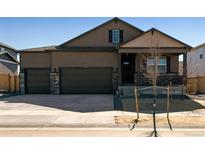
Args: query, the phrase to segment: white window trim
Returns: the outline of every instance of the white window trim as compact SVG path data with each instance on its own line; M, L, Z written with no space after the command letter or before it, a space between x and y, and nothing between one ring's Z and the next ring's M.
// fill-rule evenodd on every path
M204 56L203 54L203 50L201 49L199 52L199 59L202 60ZM202 54L202 59L201 57Z
M166 60L166 63L165 64L161 64L159 63L158 62L157 67L160 66L165 66L165 71L160 71L158 68L158 72L161 73L167 73L167 59L166 57L159 57L161 58L157 58L157 60L164 59ZM153 58L147 58L147 72L150 73L152 72L150 71L148 71L148 67L150 66L154 66L156 64L148 64L148 59L152 59L156 60Z
M119 29L116 29L112 30L112 43L118 44L119 42L120 44L120 30ZM118 33L118 37L116 36L114 36L115 31L116 32ZM114 40L117 39L117 41Z

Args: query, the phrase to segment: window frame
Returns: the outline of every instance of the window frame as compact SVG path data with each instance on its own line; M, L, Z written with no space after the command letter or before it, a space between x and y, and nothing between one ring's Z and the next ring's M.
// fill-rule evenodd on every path
M158 69L158 72L164 74L162 73L167 73L167 57L157 57L157 59L159 62L157 65ZM148 73L152 73L153 72L149 70L149 67L152 66L152 67L155 66L155 58L153 58L148 57L147 59L147 71ZM159 66L164 66L165 67L164 71L160 71ZM165 61L164 65L163 63L160 63L161 58L162 59L166 60ZM152 61L150 64L148 61L151 60L152 58Z
M199 58L200 60L203 59L203 49L200 49L199 54Z
M112 32L112 43L117 44L121 43L120 42L120 30L118 29L113 29ZM116 40L117 38L117 42ZM117 34L118 34L118 35L117 36Z

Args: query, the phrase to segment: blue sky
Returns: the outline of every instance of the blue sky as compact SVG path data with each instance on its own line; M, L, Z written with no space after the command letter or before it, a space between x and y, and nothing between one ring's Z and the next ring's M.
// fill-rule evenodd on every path
M103 17L95 18L61 18L55 18L51 17L45 18L34 18L30 17L28 18L0 18L0 41L14 47L14 48L19 49L30 48L51 45L57 45L62 43L90 29L95 27L100 24L107 21L112 18L101 18ZM155 17L151 18L144 17L140 18L139 17L133 18L127 18L120 18L127 22L145 31L153 27L158 29L194 47L202 43L205 43L205 18L169 18L159 18Z

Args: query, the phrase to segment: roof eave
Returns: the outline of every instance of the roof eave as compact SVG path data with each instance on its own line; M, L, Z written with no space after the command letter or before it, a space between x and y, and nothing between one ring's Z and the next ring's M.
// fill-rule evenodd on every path
M185 48L191 49L193 48L189 45L171 36L163 32L162 32L159 30L155 28L152 28L148 30L140 35L137 36L131 40L128 41L120 45L121 48L124 44L125 45L130 42L134 40L135 39L136 39L145 34L153 30L155 30L159 32L160 33L161 33L166 36L169 37L174 40L184 45L185 46L187 47Z

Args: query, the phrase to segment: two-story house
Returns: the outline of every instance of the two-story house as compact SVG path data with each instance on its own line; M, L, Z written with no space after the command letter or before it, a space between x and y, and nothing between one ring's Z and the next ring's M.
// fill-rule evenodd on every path
M17 56L16 49L13 48L5 44L0 42L0 91L4 91L15 92L19 90L18 71L18 67L19 63L17 60Z
M0 74L6 74L17 75L18 71L18 65L16 49L15 49L12 47L1 42L0 43Z
M187 85L187 89L189 93L205 93L205 43L204 43L192 49L187 55L187 72L188 80L187 78L188 83Z

